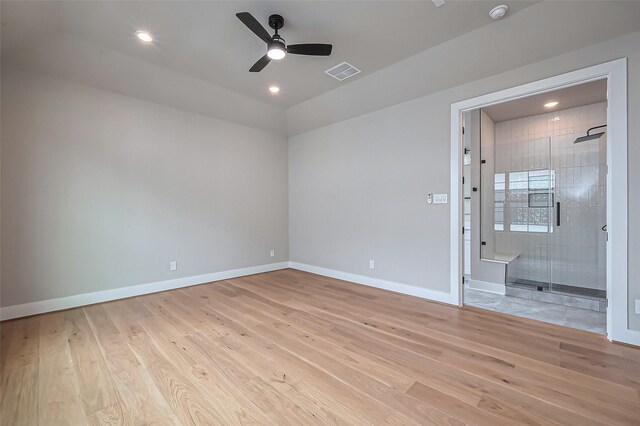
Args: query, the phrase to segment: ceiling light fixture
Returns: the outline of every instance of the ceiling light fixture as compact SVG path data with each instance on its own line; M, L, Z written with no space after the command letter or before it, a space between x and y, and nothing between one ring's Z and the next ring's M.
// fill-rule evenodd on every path
M283 59L285 56L285 47L284 43L278 40L274 40L269 46L269 48L267 54L270 59L277 60Z
M281 89L277 86L271 86L270 85L269 90L272 94L275 94L279 92L280 90Z
M137 38L142 42L147 44L153 42L153 38L151 34L145 31L138 31L135 33Z
M504 17L507 12L508 8L508 6L504 4L495 7L490 10L489 15L493 20L497 20L503 17Z
M558 105L560 103L556 101L552 101L545 104L544 105L545 108L552 108Z

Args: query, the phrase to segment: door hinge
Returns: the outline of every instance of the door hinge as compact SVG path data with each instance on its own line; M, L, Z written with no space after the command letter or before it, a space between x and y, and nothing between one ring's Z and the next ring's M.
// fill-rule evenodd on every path
M462 229L462 233L464 236L465 232L465 229L463 225Z
M462 179L462 183L464 186L465 182L465 179L463 175Z
M466 127L462 126L462 133L464 136L465 132L465 128Z
M463 275L462 280L463 285L465 282L465 278Z

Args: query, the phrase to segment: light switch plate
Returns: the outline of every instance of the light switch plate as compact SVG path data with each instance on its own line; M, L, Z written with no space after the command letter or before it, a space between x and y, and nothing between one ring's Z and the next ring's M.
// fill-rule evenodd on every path
M444 193L446 194L434 194L433 196L433 200L434 204L446 204L448 201L448 194Z

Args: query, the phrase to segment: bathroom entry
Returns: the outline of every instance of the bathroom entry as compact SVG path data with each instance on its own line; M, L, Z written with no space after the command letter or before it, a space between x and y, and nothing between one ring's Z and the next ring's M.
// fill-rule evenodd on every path
M606 330L606 256L607 234L606 220L607 86L606 79L515 100L468 112L464 115L465 169L471 176L463 183L465 198L465 220L470 214L469 229L464 231L469 240L470 250L466 250L465 269L464 303L470 305L588 330L604 334Z

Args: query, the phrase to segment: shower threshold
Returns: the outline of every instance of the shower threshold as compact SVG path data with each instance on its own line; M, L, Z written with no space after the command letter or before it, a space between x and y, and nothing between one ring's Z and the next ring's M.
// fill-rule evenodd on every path
M601 312L606 312L606 291L559 284L552 284L550 289L549 283L520 279L518 279L512 282L508 282L504 293L508 296L540 301L560 305L569 306Z

